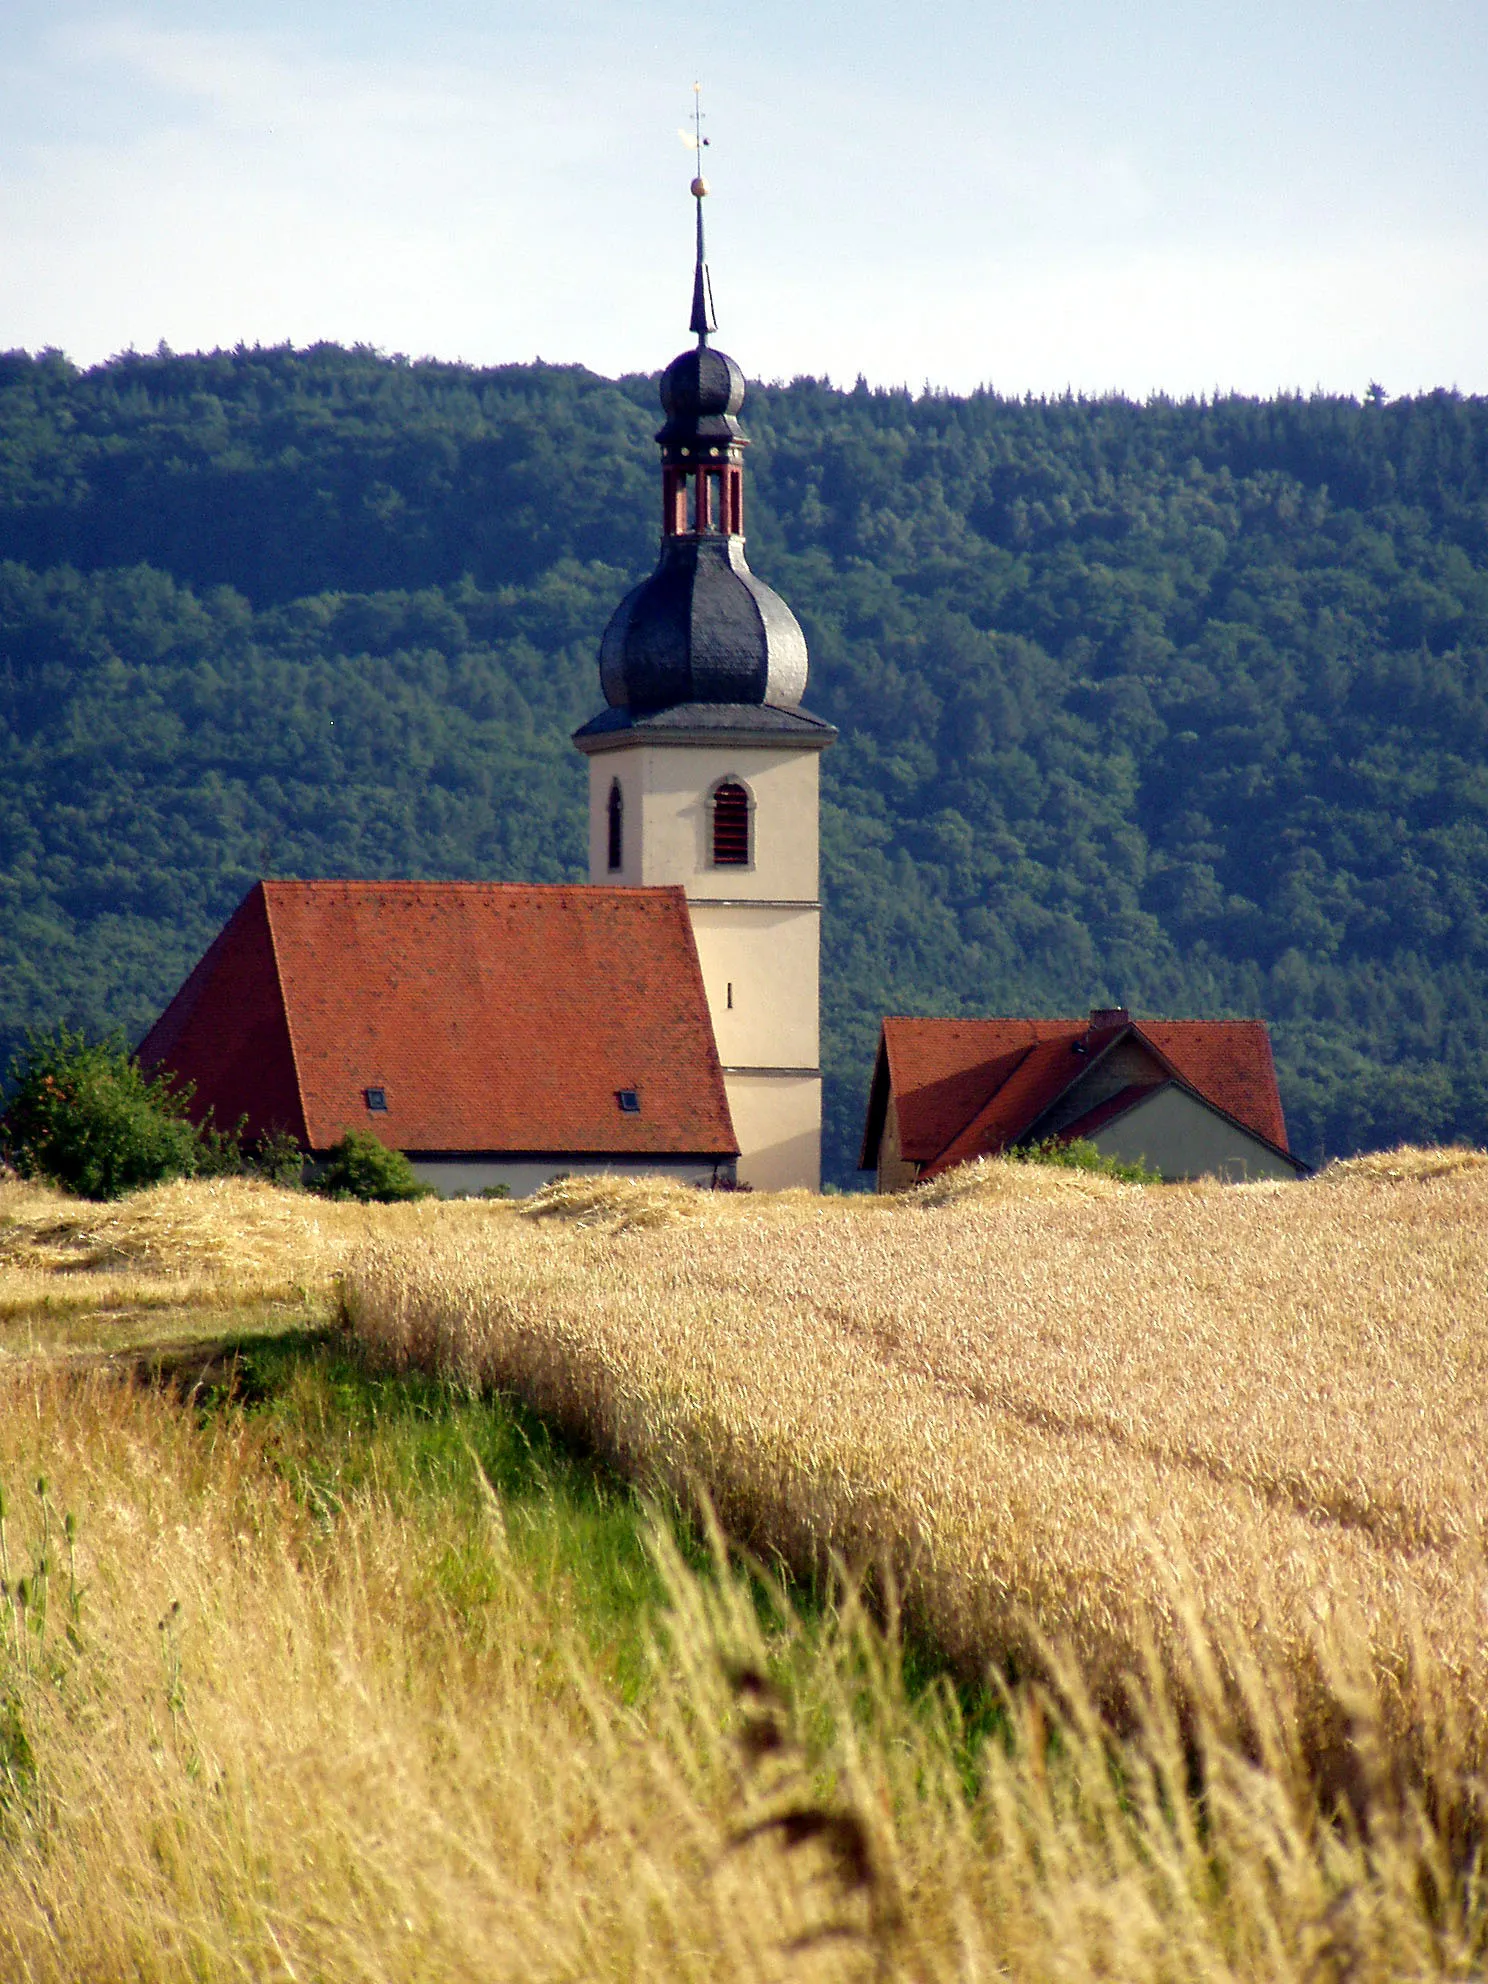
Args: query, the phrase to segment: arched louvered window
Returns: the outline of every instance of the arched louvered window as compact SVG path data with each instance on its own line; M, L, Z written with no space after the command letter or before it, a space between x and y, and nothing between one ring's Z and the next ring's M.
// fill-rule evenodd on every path
M623 798L620 783L616 779L612 784L608 799L608 867L611 872L619 871L623 865Z
M746 789L736 782L726 781L715 789L713 797L713 862L715 866L732 865L748 865L750 857L750 800Z

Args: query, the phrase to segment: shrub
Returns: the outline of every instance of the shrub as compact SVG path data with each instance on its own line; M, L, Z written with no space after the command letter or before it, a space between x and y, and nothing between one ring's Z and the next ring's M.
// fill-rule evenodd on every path
M31 1033L9 1063L0 1144L6 1159L24 1177L50 1181L82 1197L109 1200L138 1187L197 1172L242 1168L235 1134L196 1129L186 1116L191 1090L171 1090L166 1077L149 1077L131 1057L119 1036L93 1042L61 1025L52 1034Z
M390 1202L420 1199L434 1195L432 1187L419 1180L404 1153L387 1147L370 1131L348 1130L329 1153L311 1181L314 1192L333 1199Z
M1091 1141L1077 1138L1064 1142L1051 1138L1037 1144L1010 1148L1006 1155L1018 1162L1065 1167L1098 1173L1123 1181L1141 1184L1157 1184L1162 1182L1161 1174L1139 1162L1129 1163L1101 1153Z
M267 1181L286 1189L299 1189L303 1185L305 1157L297 1139L287 1130L275 1128L264 1135L253 1149L250 1160L252 1170Z

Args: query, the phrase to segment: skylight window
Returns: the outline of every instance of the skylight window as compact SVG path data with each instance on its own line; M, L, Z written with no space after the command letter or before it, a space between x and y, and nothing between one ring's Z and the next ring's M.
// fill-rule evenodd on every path
M386 1113L388 1109L387 1093L385 1089L380 1087L369 1087L363 1091L365 1103L369 1113Z
M622 1113L633 1114L641 1114L641 1106L639 1094L635 1089L622 1089L617 1091L617 1100L619 1108Z

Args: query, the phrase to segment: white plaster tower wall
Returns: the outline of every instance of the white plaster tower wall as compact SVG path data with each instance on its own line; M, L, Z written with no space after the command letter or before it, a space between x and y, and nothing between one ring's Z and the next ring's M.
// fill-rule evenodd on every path
M596 883L683 886L688 897L697 949L740 1152L739 1179L757 1189L819 1188L821 1160L819 814L819 748L763 748L732 737L718 744L665 744L628 740L590 755L590 879ZM748 864L714 865L711 796L723 781L740 783L751 796ZM612 791L618 783L621 796L618 869L610 867Z

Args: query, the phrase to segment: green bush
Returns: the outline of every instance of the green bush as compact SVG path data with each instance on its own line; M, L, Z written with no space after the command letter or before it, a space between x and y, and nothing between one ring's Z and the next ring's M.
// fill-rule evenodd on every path
M253 1149L249 1162L252 1171L269 1182L286 1189L300 1189L303 1183L305 1159L298 1140L287 1130L276 1128L264 1135Z
M1064 1143L1051 1138L1034 1145L1012 1147L1006 1155L1019 1162L1074 1168L1098 1173L1124 1181L1147 1185L1162 1183L1161 1174L1140 1163L1128 1163L1102 1153L1089 1140L1077 1138Z
M311 1188L320 1195L335 1199L391 1202L421 1199L433 1195L433 1188L418 1179L406 1155L388 1147L369 1131L348 1130L330 1151L312 1179Z
M186 1116L191 1090L172 1091L165 1077L149 1077L130 1056L120 1036L94 1041L61 1025L53 1033L31 1033L8 1067L4 1113L0 1118L0 1153L24 1177L46 1180L88 1199L108 1200L145 1185L180 1176L241 1169L241 1156L235 1134L196 1129Z

